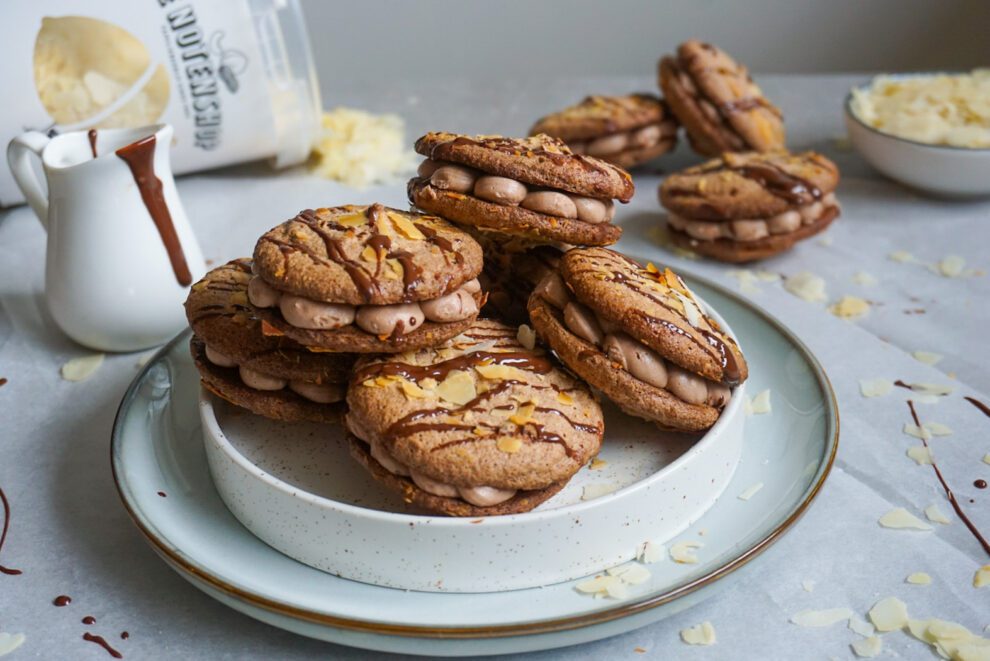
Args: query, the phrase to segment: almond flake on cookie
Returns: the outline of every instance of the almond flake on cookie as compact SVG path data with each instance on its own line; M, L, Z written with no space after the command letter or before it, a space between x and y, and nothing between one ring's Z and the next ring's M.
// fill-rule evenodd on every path
M767 389L750 398L744 402L744 407L746 415L758 415L772 413L770 398L770 390Z
M831 608L833 609L813 610L807 610L801 611L791 616L790 622L802 627L823 627L830 626L853 617L854 613L850 608Z
M973 580L973 587L978 588L984 587L990 584L990 564L981 567L975 572Z
M930 365L935 365L943 359L943 355L937 353L920 350L915 350L911 355L918 361Z
M79 382L84 381L92 376L101 366L104 360L105 354L99 353L72 359L63 364L60 371L62 378L67 381L74 382Z
M871 636L851 643L851 647L853 651L858 657L867 658L872 658L878 656L882 650L883 646L883 642L881 638L877 636Z
M852 276L853 282L862 286L875 286L878 282L876 277L869 273L864 271L860 271Z
M927 507L924 511L926 518L932 522L947 525L951 523L951 520L939 509L937 505L933 504Z
M736 497L741 500L746 501L750 500L753 496L763 488L764 484L763 482L757 482L746 489Z
M670 549L670 556L673 561L682 564L697 564L699 561L696 555L696 551L704 546L703 543L695 541L685 541L675 543Z
M439 383L436 389L437 395L442 399L457 405L461 406L474 399L477 395L476 385L474 380L468 372L461 370L457 370L450 373L443 381Z
M894 508L882 516L878 522L882 527L892 529L908 529L924 531L931 531L933 528L903 508Z
M907 456L915 461L919 465L931 465L933 461L930 449L923 445L921 446L911 446L906 452Z
M637 549L636 556L637 561L646 564L652 564L663 560L666 554L666 546L652 541L643 542Z
M868 614L871 621L879 632L886 632L900 629L907 625L909 618L906 604L895 597L887 597L877 602L870 610Z
M803 300L810 302L823 302L827 300L826 285L824 279L810 272L804 271L785 278L784 283L785 290Z
M861 394L865 397L875 397L887 395L895 386L891 380L883 378L875 378L873 379L862 379L859 381Z
M710 646L717 642L715 629L708 620L698 625L684 629L680 631L680 636L683 642L690 645Z
M869 302L859 297L846 295L828 307L829 312L838 317L845 319L851 319L863 316L869 312L870 308Z
M914 572L906 577L906 582L910 584L917 585L926 586L931 584L932 580L929 574L922 572Z

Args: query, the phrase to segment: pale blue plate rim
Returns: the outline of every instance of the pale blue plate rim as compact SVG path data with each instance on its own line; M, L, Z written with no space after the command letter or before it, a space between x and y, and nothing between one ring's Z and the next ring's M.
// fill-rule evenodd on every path
M669 603L710 585L742 568L778 541L803 515L820 492L831 470L838 450L839 434L839 411L835 394L826 372L809 348L785 325L775 317L730 289L703 276L679 268L679 274L689 283L695 281L749 310L773 327L798 351L810 368L824 397L826 418L824 456L811 482L799 500L770 532L707 573L674 586L664 591L624 601L610 608L579 615L493 626L472 626L444 627L396 624L343 617L297 607L290 603L273 600L255 591L229 583L216 575L155 533L155 526L143 517L139 507L120 477L124 472L119 448L122 442L122 421L137 395L138 389L149 371L178 344L188 340L190 330L184 330L158 351L138 373L124 394L113 423L110 447L112 476L125 511L154 550L175 570L198 586L204 584L247 605L296 620L349 631L416 638L461 639L478 639L547 634L600 624L642 613Z

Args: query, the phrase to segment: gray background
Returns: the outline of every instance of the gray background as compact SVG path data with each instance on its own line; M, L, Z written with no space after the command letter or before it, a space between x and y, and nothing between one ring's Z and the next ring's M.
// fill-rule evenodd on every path
M990 65L990 2L975 0L804 0L694 1L660 2L648 0L490 0L365 0L358 2L302 0L325 99L332 106L336 89L389 84L395 80L470 76L485 80L557 76L652 75L658 56L674 49L679 42L695 36L716 43L757 72L823 72L969 68L979 64Z

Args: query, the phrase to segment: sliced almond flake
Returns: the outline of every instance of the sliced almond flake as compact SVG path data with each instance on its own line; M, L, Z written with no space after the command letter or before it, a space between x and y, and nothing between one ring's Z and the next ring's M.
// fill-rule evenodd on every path
M746 501L750 500L753 496L763 488L764 484L763 482L759 482L752 485L739 494L737 498L741 500Z
M806 301L813 302L824 302L827 298L825 281L820 277L810 272L804 271L785 278L783 287L790 293Z
M620 579L615 581L607 583L605 591L608 596L614 599L623 599L628 597L628 589L625 583ZM611 578L619 578L617 577L608 577Z
M875 378L873 379L862 379L859 381L861 394L865 397L875 397L887 395L893 389L894 385L891 380L883 378Z
M598 575L591 579L576 584L575 589L579 592L587 594L608 594L609 588L617 585L621 585L621 580L618 576Z
M923 445L921 446L912 446L906 451L907 456L914 460L919 465L931 465L933 462L931 452L929 448Z
M666 549L664 545L650 541L646 541L638 547L636 557L639 562L646 564L652 564L663 560L666 554Z
M517 339L523 347L529 350L533 350L536 343L536 333L531 327L525 324L519 326L517 333Z
M605 460L597 458L599 457L594 457L591 461L589 465L589 470L600 470L605 467L609 463Z
M676 543L670 548L670 556L673 561L683 564L698 564L698 559L696 555L696 550L702 548L704 544L697 541L690 540Z
M401 380L401 387L405 395L410 398L417 399L428 398L428 393L418 385L408 380Z
M509 417L509 421L520 426L524 425L530 421L535 410L535 404L531 403L528 403L518 408L517 412Z
M943 423L935 422L928 422L923 425L932 435L939 437L947 436L953 433L952 429Z
M973 585L976 589L990 585L990 564L981 567L975 572L973 580Z
M918 361L930 365L936 365L944 356L937 353L920 350L915 350L911 355Z
M926 404L924 405L938 404L940 400L938 396L913 392L909 392L905 397L906 402L908 400L916 404Z
M883 527L893 529L909 529L927 531L932 530L932 527L903 508L895 508L883 515L879 520L879 524Z
M801 611L795 614L790 618L790 622L799 626L806 627L821 627L830 626L842 621L847 620L853 616L853 611L848 608L831 608L833 609L815 610L807 610Z
M984 463L989 464L990 464L990 453L986 453L988 454L985 454L982 460Z
M939 509L937 505L933 504L927 507L924 511L926 518L935 523L944 524L950 524L951 520Z
M805 592L812 593L815 587L815 580L806 579L801 582L802 588Z
M477 396L476 385L472 376L466 371L458 370L452 372L445 378L443 382L439 383L435 391L440 398L458 405L462 405L472 400Z
M868 301L859 297L846 295L828 307L829 312L838 317L845 319L852 319L861 317L868 313L870 309L870 305Z
M887 597L877 602L870 610L868 614L870 620L879 632L886 632L901 629L907 624L909 619L906 605L902 601L895 597Z
M833 238L830 236L825 236L817 240L818 245L825 247L830 247L833 243Z
M12 652L21 646L27 638L23 633L16 633L0 632L0 656L3 656Z
M593 483L584 486L581 498L583 500L591 500L613 492L617 489L616 485L607 483Z
M779 281L783 278L779 273L763 269L758 269L755 273L756 278L761 281L768 282L775 282Z
M759 393L755 396L751 398L746 402L745 411L748 415L755 415L771 413L770 390L768 389Z
M917 258L907 251L899 250L889 254L888 258L893 261L903 263L911 263L918 262Z
M922 572L914 572L906 577L906 582L910 584L927 586L931 584L932 580L929 574Z
M858 657L867 658L872 658L878 656L882 650L883 642L879 636L871 636L851 643L851 647L853 651Z
M864 271L858 271L852 278L855 283L864 286L871 286L875 285L879 282L876 277L869 273Z
M944 396L952 393L955 389L954 386L930 383L921 382L908 384L912 391L939 396Z
M750 269L735 269L727 272L727 275L738 280L740 289L743 293L752 294L760 293L761 290L756 286L757 278L755 274Z
M875 627L870 623L864 620L854 616L849 619L848 628L857 634L866 637L873 636L876 631Z
M518 451L522 446L522 440L516 437L503 437L498 440L496 445L499 450L508 454L512 454ZM477 429L475 431L477 434Z
M564 391L560 391L557 395L557 399L559 403L566 405L573 405L574 401L573 397Z
M412 240L424 240L425 236L408 218L403 215L389 212L388 216L393 222L397 230L405 237Z
M641 564L632 562L608 569L606 573L611 576L617 576L625 583L631 585L641 584L650 578L652 574L648 569Z
M925 427L909 423L905 423L903 427L903 433L912 437L923 440L930 440L932 436L931 432Z
M72 382L81 382L91 377L101 366L104 360L105 354L99 353L72 359L63 364L60 371L63 379Z
M966 264L966 260L962 257L957 255L949 255L938 262L935 266L935 271L945 277L958 277L963 275Z
M706 621L698 625L680 631L680 635L683 642L690 645L710 646L717 642L715 629L710 622Z

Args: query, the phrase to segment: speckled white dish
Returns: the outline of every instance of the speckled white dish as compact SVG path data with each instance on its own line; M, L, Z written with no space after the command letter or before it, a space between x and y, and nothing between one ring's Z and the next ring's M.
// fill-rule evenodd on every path
M184 578L223 603L267 623L311 637L369 649L430 655L477 655L528 651L570 645L615 635L654 622L710 596L790 529L819 491L831 467L838 441L838 417L834 396L822 369L804 346L778 322L728 290L698 278L687 277L688 284L722 313L742 342L751 368L748 392L772 391L773 414L747 418L740 461L724 495L698 520L676 538L703 541L698 564L677 564L668 559L648 566L653 576L643 584L632 586L627 600L594 599L576 592L572 581L541 588L479 594L403 591L339 578L295 561L259 540L238 522L218 496L208 470L198 412L198 376L187 350L188 334L178 337L143 369L125 395L114 427L111 450L114 475L124 506L157 553ZM759 482L764 486L747 502L736 496ZM548 544L548 554L559 552Z
M235 516L259 538L294 559L337 576L393 588L453 592L492 592L542 586L576 578L633 559L637 546L648 540L664 542L682 531L711 507L729 482L741 452L744 421L743 408L744 386L738 387L713 429L701 436L661 432L654 424L627 416L613 406L606 406L606 431L600 458L607 463L598 470L581 469L562 491L530 513L474 519L424 515L409 507L395 494L379 486L350 456L344 427L309 424L287 425L255 416L227 404L203 388L199 405L207 457L218 493ZM724 327L726 322L708 310Z

